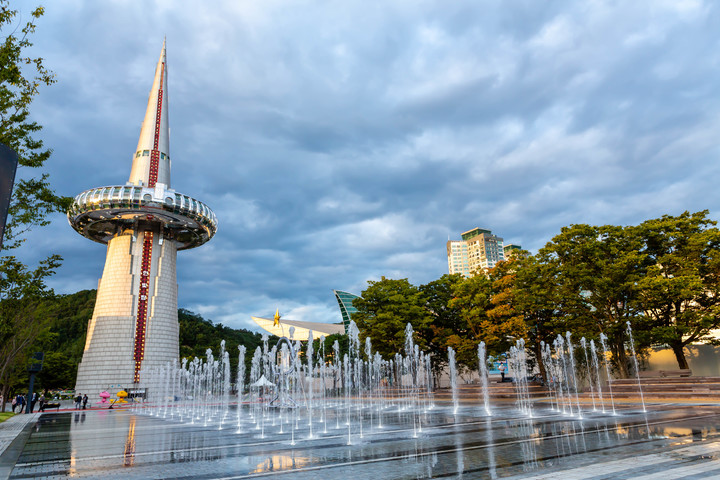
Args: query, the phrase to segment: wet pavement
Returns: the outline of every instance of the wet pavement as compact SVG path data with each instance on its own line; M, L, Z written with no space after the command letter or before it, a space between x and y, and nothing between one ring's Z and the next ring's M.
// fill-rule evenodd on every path
M99 410L42 414L32 429L9 477L13 479L38 478L142 478L233 479L276 476L289 479L332 478L373 479L452 478L553 478L572 479L655 478L720 478L720 408L712 406L663 404L648 406L648 412L626 407L615 416L588 412L582 421L538 408L533 419L525 417L511 407L493 409L493 417L484 417L477 408L463 408L455 418L444 408L419 416L416 427L401 413L386 413L382 428L369 417L364 425L345 426L339 419L328 418L326 433L325 424L315 424L311 440L308 426L302 426L290 437L292 421L268 420L260 430L244 428L240 434L232 421L213 426L191 425L127 410Z

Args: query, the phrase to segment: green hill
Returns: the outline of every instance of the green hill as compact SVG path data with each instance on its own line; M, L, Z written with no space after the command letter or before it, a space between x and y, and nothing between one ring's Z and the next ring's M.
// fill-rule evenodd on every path
M29 352L41 351L45 353L42 371L38 375L36 381L37 389L73 389L78 365L82 357L88 323L92 315L96 297L96 290L84 290L73 294L55 296L42 305L43 314L50 317L49 327L37 338ZM232 371L236 371L238 359L238 345L245 345L247 350L246 361L249 370L249 363L256 348L262 345L262 339L260 334L243 329L235 329L216 323L186 309L179 309L178 313L180 328L180 358L204 358L209 347L217 356L222 339L226 341L226 348L229 353ZM18 365L11 381L10 391L18 391L27 388L27 373L24 365Z

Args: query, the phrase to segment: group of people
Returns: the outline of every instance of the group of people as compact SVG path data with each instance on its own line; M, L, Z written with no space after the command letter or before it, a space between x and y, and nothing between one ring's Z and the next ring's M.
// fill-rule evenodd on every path
M11 404L13 413L15 413L17 408L17 413L21 413L25 410L28 403L26 395L19 394L13 397ZM29 412L33 414L36 403L39 403L39 410L40 412L44 411L45 405L47 402L44 394L38 394L36 391L32 396L29 403Z
M47 404L48 403L44 394L42 393L35 392L28 403L27 395L20 394L13 396L11 404L13 413L22 413L26 411L29 402L29 413L33 413L36 404L39 404L39 412L43 412ZM87 394L83 395L79 394L73 398L75 405L75 409L86 409L89 398ZM0 404L2 404L2 397L0 397Z
M86 406L89 398L87 394L83 395L82 394L78 394L78 395L74 397L75 405L75 409L86 409Z

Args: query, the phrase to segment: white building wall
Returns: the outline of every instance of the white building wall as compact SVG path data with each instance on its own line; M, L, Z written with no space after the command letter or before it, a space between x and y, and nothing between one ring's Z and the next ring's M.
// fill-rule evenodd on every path
M170 241L164 241L161 246L157 235L154 240L152 274L154 280L151 284L149 309L143 368L159 367L179 358L179 328L177 306L176 261L177 253L175 242Z
M134 366L133 352L135 340L137 300L141 277L140 273L143 243L143 233L139 232L136 241L132 242L132 235L126 233L109 241L105 266L99 285L95 308L89 324L84 354L78 369L76 392L86 393L93 399L104 389L133 388ZM179 327L177 314L176 245L171 241L164 241L160 246L160 235L154 234L150 280L150 295L143 367L162 365L179 357Z

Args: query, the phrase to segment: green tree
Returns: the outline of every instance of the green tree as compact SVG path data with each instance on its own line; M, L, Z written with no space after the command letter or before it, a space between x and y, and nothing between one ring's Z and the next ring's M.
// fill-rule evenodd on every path
M639 298L638 282L642 279L646 269L645 255L641 251L641 242L633 227L574 225L563 228L540 252L542 259L557 268L558 296L564 315L564 326L577 336L596 337L602 332L608 337L614 363L622 377L628 377L628 358L625 350L626 334L626 322L630 321L638 331L643 329L643 313Z
M55 75L44 67L42 58L26 56L25 51L32 46L30 36L35 32L35 21L43 15L44 10L41 6L31 12L31 19L20 28L15 23L19 11L10 9L8 0L0 0L0 31L4 36L4 40L0 45L0 142L16 151L19 158L19 175L12 194L4 239L4 248L18 247L24 240L23 234L33 227L49 224L48 215L54 212L65 212L71 199L57 196L50 187L47 172L35 177L26 173L26 168L40 169L50 157L52 151L44 147L43 142L32 136L43 128L30 119L30 106L41 86L55 84Z
M51 317L42 307L42 302L53 294L44 281L57 267L57 260L53 258L43 262L34 270L30 271L12 257L3 257L0 259L6 275L0 277L0 290L4 296L0 302L0 383L3 398L8 398L12 375L23 371L28 351L35 340L48 325Z
M411 324L415 332L415 340L422 350L426 348L425 339L418 334L425 331L431 321L431 317L426 307L423 293L406 279L393 280L382 277L380 281L368 281L369 286L362 294L360 298L354 300L353 305L358 311L351 316L360 330L361 342L365 343L365 338L370 337L374 349L387 359L391 358L394 354L403 351L405 340L405 330L407 323Z
M532 256L522 252L514 259L516 263L515 270L516 274L512 286L512 301L515 311L522 316L526 326L527 346L533 353L534 357L538 364L541 375L547 379L545 367L542 361L541 349L542 343L551 344L558 333L564 333L558 319L563 317L560 309L561 304L557 287L557 271L553 263L545 262L538 256Z
M644 251L650 264L647 274L639 283L644 313L653 320L650 335L653 342L667 345L674 351L679 368L688 369L684 347L694 342L716 343L716 339L710 335L710 331L720 327L720 231L713 226L717 223L707 218L708 210L691 214L687 211L678 216L667 216L643 222L637 229L644 244Z
M439 374L442 368L446 363L447 347L450 346L449 339L452 335L461 334L467 331L467 326L461 316L458 308L449 305L453 297L453 287L464 280L460 274L445 274L440 278L425 285L421 285L419 289L424 298L426 308L431 318L431 322L426 330L419 332L423 337L428 351L431 355L431 365L435 375Z
M0 44L0 142L16 151L19 159L18 177L10 200L9 213L3 240L3 250L17 248L25 241L24 234L33 227L47 225L49 213L65 211L72 200L55 195L50 187L47 173L32 176L26 169L41 169L51 153L40 140L33 137L42 127L30 119L30 106L40 87L54 83L54 74L45 68L42 59L29 57L25 52L31 46L30 37L35 30L35 22L44 12L41 6L31 12L29 21L22 25L15 25L19 12L10 8L8 0L0 0L0 31L4 40ZM60 264L60 256L52 255L31 269L12 256L0 257L0 342L5 354L0 354L0 380L3 390L7 390L8 373L21 362L29 347L42 330L41 317L36 314L38 307L37 302L51 292L43 282L46 277L53 274ZM46 290L41 295L36 291L40 287Z

